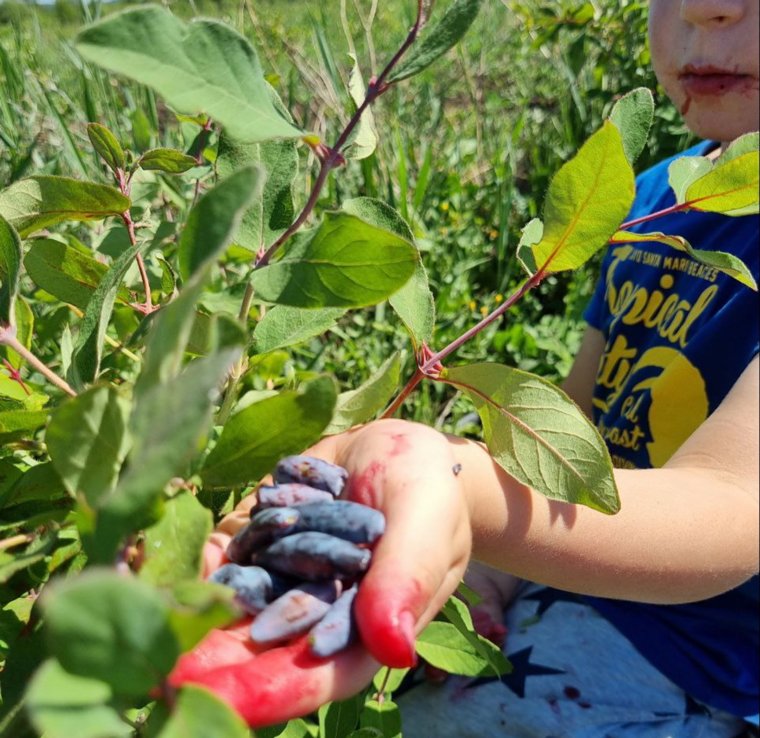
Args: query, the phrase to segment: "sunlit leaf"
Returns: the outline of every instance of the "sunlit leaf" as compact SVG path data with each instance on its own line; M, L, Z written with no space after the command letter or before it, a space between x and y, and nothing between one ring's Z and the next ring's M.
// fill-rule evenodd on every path
M665 244L677 250L688 254L693 260L726 274L757 292L757 284L751 271L743 261L731 253L718 251L694 249L686 239L680 236L667 235L660 232L642 233L637 233L626 231L618 231L609 242L613 244L649 242L653 241Z
M492 363L480 363L447 370L444 381L453 384L472 400L482 420L485 439L492 456L512 476L550 499L580 504L608 513L618 512L620 505L608 451L598 431L562 390L541 378L523 371Z
M92 122L87 124L87 132L94 149L110 169L115 173L124 169L126 160L124 151L119 142L112 132L100 123Z
M258 297L266 301L298 307L318 308L323 307L360 307L374 304L383 300L403 286L414 272L418 257L416 250L412 244L390 232L383 230L347 213L326 213L322 224L315 229L298 234L290 243L282 259L253 273L252 282Z
M375 151L377 144L377 136L375 128L374 117L370 106L363 113L358 123L348 140L344 149L344 153L349 159L359 160L369 157ZM366 94L366 89L358 62L354 54L349 54L352 65L349 81L349 93L357 109L364 101Z
M142 169L149 170L157 170L172 174L179 174L199 165L195 158L177 150L166 148L157 148L146 151L138 160L137 163Z
M99 220L109 216L118 216L130 208L130 200L118 190L110 186L63 177L47 175L37 175L15 182L0 193L0 213L23 237L35 231L66 221L78 221Z
M329 377L322 377L305 384L297 391L286 390L273 397L253 404L233 416L225 425L217 444L209 455L200 473L205 482L213 486L234 486L255 481L273 469L277 461L284 456L297 453L317 441L332 418L336 400L335 382Z
M192 114L203 112L222 125L235 138L248 142L301 137L303 133L283 117L272 104L257 54L247 40L229 26L213 20L199 19L186 24L163 7L147 6L113 14L81 31L76 40L77 49L85 59L153 88L178 112Z
M60 300L85 310L93 293L108 271L108 266L79 250L58 241L50 239L33 239L24 260L24 265L29 276L39 287ZM129 302L130 297L126 288L119 286L116 293L116 299L125 304Z
M634 173L626 157L619 131L613 123L606 121L601 129L588 139L574 158L562 167L551 182L544 206L542 238L540 242L530 247L537 267L543 271L554 272L578 268L607 243L630 210L635 192Z
M739 216L758 213L760 200L760 153L756 150L745 153L722 162L717 160L711 170L689 185L684 197L690 209L702 212L715 212L730 216Z
M267 311L263 318L258 322L254 331L253 344L257 353L264 353L278 349L299 344L315 336L321 335L336 324L346 311L340 308L308 309L277 305Z
M398 387L401 368L401 353L396 352L384 362L378 370L362 385L356 389L345 392L338 396L333 419L323 433L327 435L340 433L354 426L372 419L379 411L386 407Z

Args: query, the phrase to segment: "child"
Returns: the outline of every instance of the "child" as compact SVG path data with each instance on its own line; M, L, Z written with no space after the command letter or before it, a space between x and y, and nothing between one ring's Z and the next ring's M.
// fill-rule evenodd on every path
M399 697L406 736L521 736L709 736L733 738L742 731L743 717L758 713L758 294L725 275L694 269L691 261L656 243L612 247L606 256L600 283L586 314L590 326L564 388L596 423L609 444L622 503L621 513L610 517L583 507L550 501L515 481L494 463L483 446L399 420L380 421L322 441L311 452L345 466L351 474L349 496L384 510L388 525L355 603L362 640L373 657L389 665L408 666L414 661L414 638L443 605L461 578L471 555L512 575L504 592L523 579L506 615L506 650L515 670L501 679L449 680L444 687L420 683ZM716 156L737 136L758 129L758 0L650 0L650 42L656 76L692 130L706 141L687 153ZM299 684L287 709L301 715L323 702L347 696L366 684L378 664L358 645L323 665L282 659L279 685ZM758 218L689 213L656 220L652 228L687 237L695 248L729 251L740 257L758 279ZM673 203L664 162L640 176L633 218ZM225 520L214 540L221 546L246 516L242 509ZM641 248L651 257L645 260L633 258ZM248 705L258 702L255 690L247 695Z

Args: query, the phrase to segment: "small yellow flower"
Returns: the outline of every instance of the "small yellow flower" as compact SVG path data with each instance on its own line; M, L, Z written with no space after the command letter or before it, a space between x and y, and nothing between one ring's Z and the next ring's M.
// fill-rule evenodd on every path
M446 212L449 210L449 206L450 207L448 202L444 202L440 204L440 209L445 212Z
M494 299L496 300L494 301L498 304L502 303L504 299L504 296L501 294L497 294Z
M468 306L471 311L475 311L477 306L475 301L473 300L471 300L468 305Z
M484 316L486 316L487 315L489 311L487 307L486 306L482 306L480 309L480 313Z

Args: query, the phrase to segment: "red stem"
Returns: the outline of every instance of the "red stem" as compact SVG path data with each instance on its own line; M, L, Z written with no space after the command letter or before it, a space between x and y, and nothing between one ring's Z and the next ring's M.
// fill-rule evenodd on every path
M296 219L281 236L256 259L254 269L266 266L277 251L306 221L315 208L330 171L339 166L344 161L340 151L358 124L363 114L372 103L390 87L385 81L393 69L415 41L426 20L422 0L418 0L418 11L416 20L405 41L378 77L369 84L365 98L357 109L322 163L308 200Z

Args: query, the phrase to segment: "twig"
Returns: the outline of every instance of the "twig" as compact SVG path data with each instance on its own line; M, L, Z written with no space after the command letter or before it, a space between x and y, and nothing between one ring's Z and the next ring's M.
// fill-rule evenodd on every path
M4 551L17 546L32 542L35 536L29 533L24 534L19 534L0 541L0 551Z
M53 384L74 398L77 394L66 381L57 375L24 346L18 339L15 334L15 330L9 326L0 326L0 345L6 345L18 354L31 366Z

